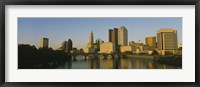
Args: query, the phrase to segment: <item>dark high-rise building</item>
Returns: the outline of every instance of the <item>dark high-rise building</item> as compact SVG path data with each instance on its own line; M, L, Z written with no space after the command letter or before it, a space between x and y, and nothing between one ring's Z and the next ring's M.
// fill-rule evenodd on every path
M112 43L112 31L114 30L110 29L109 30L109 34L108 32L109 39L108 37L110 43L111 41Z
M71 39L68 39L67 44L67 46L66 51L69 52L71 51L73 47L73 43Z
M118 29L116 28L112 29L114 30L110 29L109 30L109 42L111 42L116 45L118 45Z
M113 28L115 29L109 29L109 42L112 42L116 48L117 51L118 49L117 50L118 46L118 28Z

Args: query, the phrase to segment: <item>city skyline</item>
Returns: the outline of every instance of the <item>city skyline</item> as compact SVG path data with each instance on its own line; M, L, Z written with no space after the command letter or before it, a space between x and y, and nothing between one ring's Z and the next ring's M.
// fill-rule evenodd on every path
M94 42L97 38L101 38L105 42L109 42L108 39L108 30L110 29L117 28L121 26L125 26L127 28L128 32L128 42L133 41L138 42L139 40L143 43L145 43L145 37L152 36L156 36L156 31L160 29L161 28L172 28L177 30L178 34L178 42L182 44L182 18L178 17L176 18L18 18L18 44L28 44L35 45L38 49L39 45L39 40L42 36L43 37L49 38L49 47L51 47L54 49L58 49L61 45L62 42L71 39L73 43L73 47L77 47L78 49L82 48L86 48L85 47L88 42L89 32L93 30L94 38Z

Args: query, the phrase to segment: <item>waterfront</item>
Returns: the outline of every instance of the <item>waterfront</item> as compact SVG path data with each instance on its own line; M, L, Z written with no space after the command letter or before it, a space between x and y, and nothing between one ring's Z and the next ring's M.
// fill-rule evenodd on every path
M182 18L122 18L108 18L83 18L19 18L18 37L18 69L181 69L182 67L182 26ZM33 27L33 25L39 27L37 28ZM46 24L44 25L41 28L41 24ZM93 28L90 24L94 24ZM33 32L35 33L30 33L30 31Z
M84 57L80 56L78 56L75 61L72 57L72 60L68 61L65 61L67 62L61 64L57 63L55 64L59 64L58 67L54 67L57 69L181 69L181 67L173 65L161 64L156 61L151 59L139 58L108 58L106 59L102 58L98 58L90 57L86 59Z

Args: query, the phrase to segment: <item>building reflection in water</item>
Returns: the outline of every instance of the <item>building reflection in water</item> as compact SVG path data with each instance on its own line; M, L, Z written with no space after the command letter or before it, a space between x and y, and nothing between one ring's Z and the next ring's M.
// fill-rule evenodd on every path
M148 59L131 58L117 58L111 59L113 58L108 59L94 58L87 58L85 61L84 57L82 58L78 58L75 60L67 61L65 64L61 65L58 67L57 68L74 69L176 69L179 67L162 64L160 64L152 60Z
M118 60L120 61L120 68L123 69L131 69L132 67L132 61L129 59L122 59Z
M113 60L111 59L99 59L99 68L102 69L113 69L114 67Z

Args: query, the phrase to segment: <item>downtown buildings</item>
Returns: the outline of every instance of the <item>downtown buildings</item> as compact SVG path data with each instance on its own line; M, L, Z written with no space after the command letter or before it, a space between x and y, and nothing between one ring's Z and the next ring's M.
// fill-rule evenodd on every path
M93 32L90 32L89 41L83 51L85 52L83 53L98 53L96 52L103 53L110 53L119 52L120 50L120 46L127 46L128 44L128 32L125 26L120 26L122 27L118 28L109 29L108 34L108 42L103 43L105 42L99 38L95 41L97 42L95 44L93 40L94 39L93 34Z
M109 29L109 42L111 43L106 43L103 45L102 46L104 47L99 47L105 50L101 52L108 53L118 52L125 53L125 52L132 53L141 54L139 53L150 54L154 51L156 50L159 54L163 55L174 54L178 52L178 42L177 31L172 28L163 28L159 29L156 33L156 36L151 36L145 37L145 44L141 43L140 43L140 39L139 42L139 43L133 42L135 41L130 41L128 46L128 33L127 29L123 26L119 28ZM118 33L115 32L118 31ZM107 44L107 46L104 45ZM118 44L117 42L118 40ZM104 49L108 49L106 50Z
M140 42L130 41L128 45L128 31L125 26L122 26L118 28L109 29L108 32L108 42L104 42L102 39L98 38L96 40L94 44L94 38L92 30L89 34L89 40L86 46L83 50L79 50L82 51L85 53L124 53L143 54L150 54L154 51L156 51L160 54L163 55L174 54L177 52L178 48L178 41L177 32L175 29L169 28L162 28L156 31L156 36L149 36L144 38L145 40L145 44L139 41ZM68 41L63 41L61 45L60 50L62 50L66 52L71 52L73 49L75 53L77 49L73 48L73 44L70 38ZM44 47L48 47L48 38L41 38L40 46L43 48ZM180 45L180 49L182 48Z
M112 52L120 52L120 46L127 46L128 44L128 32L125 26L122 26L118 28L109 29L108 38L110 43L106 43L108 44L111 46L110 49L112 46ZM100 52L104 52L106 51L102 51ZM113 46L111 44L112 42ZM104 49L103 47L102 50ZM108 53L107 51L106 53Z
M68 41L63 41L60 48L57 50L61 50L65 52L69 52L68 53L73 50L73 43L71 39L68 39Z
M119 46L117 45L124 46L128 45L128 32L125 26L121 26L120 28L109 29L109 35L108 33L109 39L108 37L109 41L110 43L111 41L114 45Z

